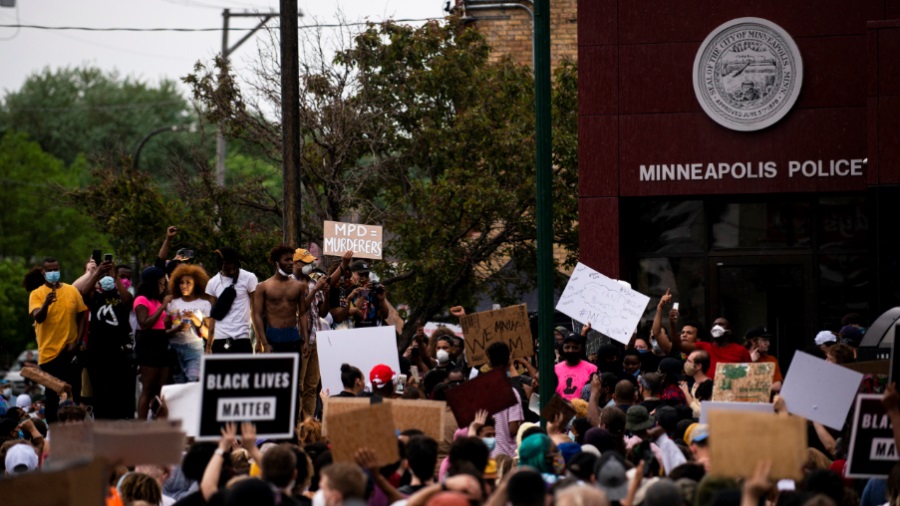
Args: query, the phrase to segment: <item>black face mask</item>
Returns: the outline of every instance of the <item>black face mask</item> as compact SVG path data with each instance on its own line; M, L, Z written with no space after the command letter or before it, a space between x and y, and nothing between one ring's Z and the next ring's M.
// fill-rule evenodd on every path
M562 358L570 365L576 365L580 362L581 358L581 354L578 352L569 352L561 354Z

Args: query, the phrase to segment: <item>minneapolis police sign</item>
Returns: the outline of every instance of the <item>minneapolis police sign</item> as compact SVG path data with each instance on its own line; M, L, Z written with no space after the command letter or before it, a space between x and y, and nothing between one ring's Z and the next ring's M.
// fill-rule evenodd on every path
M227 423L253 422L256 426L258 438L291 438L296 417L297 403L298 354L224 354L220 355L205 355L202 362L200 379L202 392L200 424L197 440L211 440L220 438L220 429Z

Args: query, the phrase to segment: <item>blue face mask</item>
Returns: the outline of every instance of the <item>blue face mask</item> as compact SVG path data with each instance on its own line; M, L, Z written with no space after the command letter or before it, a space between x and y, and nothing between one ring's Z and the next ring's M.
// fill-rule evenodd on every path
M20 439L24 439L24 434L22 430L17 430L17 437Z
M486 438L482 438L482 440L487 447L488 447L489 451L493 451L495 449L496 445L496 438L488 438L484 437Z
M101 289L104 291L112 291L115 287L115 280L110 276L105 276L99 281Z
M49 272L45 272L45 278L48 283L53 284L59 282L60 276L60 272L58 271L53 271Z
M648 350L644 349L641 349L637 350L639 354L643 355L644 354L648 353Z

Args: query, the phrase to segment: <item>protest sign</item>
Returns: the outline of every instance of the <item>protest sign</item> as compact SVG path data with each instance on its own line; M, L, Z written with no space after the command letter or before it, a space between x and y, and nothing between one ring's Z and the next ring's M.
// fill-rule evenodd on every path
M355 258L382 259L383 231L381 226L368 225L329 221L325 221L323 226L324 238L324 255L341 256L348 251L353 251Z
M709 413L713 411L727 411L750 412L765 413L770 414L774 413L774 409L773 404L766 402L762 403L744 402L729 402L701 401L701 409L699 423L704 424L709 424Z
M769 477L772 480L785 479L801 480L803 476L803 469L807 456L807 422L801 418L759 413L718 411L711 411L709 415L709 434L710 466L718 476L739 477L747 477L752 476L759 461L767 460L773 463Z
M875 394L859 394L856 399L856 405L847 460L846 478L883 478L889 476L891 469L898 463L898 456L891 422L882 402L882 396Z
M383 402L391 407L394 429L401 432L408 429L418 429L439 442L443 437L443 428L447 402L441 401L390 399L384 399ZM322 431L323 435L329 435L328 418L336 414L342 414L362 409L371 404L371 397L329 397L324 401Z
M393 326L327 331L318 331L317 336L317 350L322 381L322 388L328 390L333 395L343 390L340 371L341 365L346 363L359 368L363 375L367 386L371 387L369 373L375 365L384 364L399 374L399 361L396 334Z
M609 278L579 262L573 272L565 289L556 306L557 310L582 323L591 323L592 328L621 343L628 344L633 333L649 302L650 298Z
M769 402L774 375L774 363L718 363L715 373L712 401L735 402L762 403Z
M168 420L181 420L181 426L185 433L189 437L197 437L198 433L200 412L197 409L201 402L201 383L197 382L190 382L182 384L163 385L160 395L164 398L169 413Z
M562 417L558 427L568 427L569 423L576 413L576 411L572 403L562 398L558 395L554 394L541 413L541 417L548 422L552 422L561 413Z
M781 392L788 412L822 424L839 431L843 426L864 375L836 364L831 363L797 350L788 370Z
M200 382L202 386L198 435L197 440L218 440L221 436L220 429L226 423L253 422L256 426L258 438L292 438L297 411L298 354L289 353L273 353L268 354L238 354L204 355L201 364Z
M0 495L3 499L4 506L95 506L107 504L107 484L111 468L108 462L98 459L84 459L60 465L58 461L45 463L40 472L22 473L0 479Z
M486 410L492 415L515 405L517 401L510 382L504 369L494 369L486 373L480 374L474 379L447 390L447 402L451 409L459 427L467 427L475 419L475 415L478 410Z
M331 448L333 456L335 462L348 462L355 463L354 455L359 448L369 448L375 453L377 464L380 467L394 463L400 460L391 406L385 403L368 404L357 409L342 413L333 412L328 414L327 423L333 433L341 436L333 438Z
M67 383L36 367L31 366L27 366L22 368L20 373L22 377L44 386L59 394L66 392L70 399L72 398L72 387Z
M461 317L460 322L465 337L466 359L468 364L472 366L479 366L487 363L486 349L495 342L504 342L509 345L512 359L530 357L534 355L533 341L525 303L505 308L481 312Z
M91 422L61 423L51 425L53 456L55 460L66 461L99 457L107 461L129 466L145 464L150 465L167 465L180 463L184 448L185 434L180 428L180 423L166 420L152 421L114 421L99 420Z

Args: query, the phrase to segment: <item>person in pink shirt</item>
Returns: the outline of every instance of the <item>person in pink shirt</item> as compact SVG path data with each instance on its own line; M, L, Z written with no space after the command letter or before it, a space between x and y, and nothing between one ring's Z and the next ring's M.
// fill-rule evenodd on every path
M561 397L567 400L579 397L582 387L590 382L591 375L597 371L597 366L583 359L583 338L575 333L570 333L564 337L561 358L564 360L555 365L555 371L557 378L557 384L556 393Z

